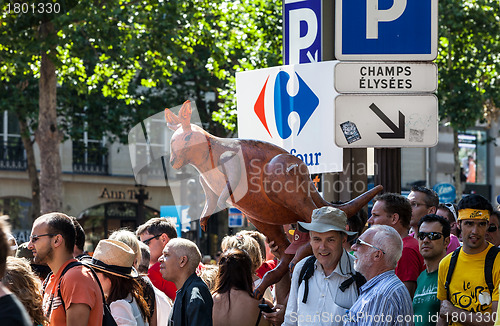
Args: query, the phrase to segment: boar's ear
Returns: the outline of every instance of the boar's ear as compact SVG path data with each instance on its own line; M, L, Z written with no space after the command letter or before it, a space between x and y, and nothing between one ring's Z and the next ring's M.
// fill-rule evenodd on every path
M187 101L185 101L181 108L179 112L179 119L182 126L184 130L190 130L191 128L191 124L190 120L192 114L191 103L188 99Z
M165 119L169 128L174 131L178 129L180 125L180 121L178 117L171 111L167 108L166 110L165 108Z

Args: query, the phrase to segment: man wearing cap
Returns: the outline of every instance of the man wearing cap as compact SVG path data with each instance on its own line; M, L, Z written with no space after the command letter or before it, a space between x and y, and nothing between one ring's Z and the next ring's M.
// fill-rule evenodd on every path
M461 200L458 204L458 225L462 233L463 247L457 250L458 256L455 260L452 254L447 255L440 263L438 273L438 289L437 296L441 303L439 325L493 325L494 317L490 314L497 311L499 293L498 288L500 280L500 255L496 254L496 258L491 258L489 253L491 249L495 250L494 246L486 241L485 237L488 227L488 223L492 208L491 204L482 196L475 194L471 194ZM491 291L486 281L486 274L492 275ZM457 261L449 278L448 273L453 260ZM487 273L487 260L492 262L491 273ZM449 284L446 279L450 278Z
M46 285L43 295L43 310L51 326L70 326L101 325L103 317L103 308L101 291L97 282L89 268L81 265L70 268L61 278L62 271L69 264L76 261L73 257L73 252L76 234L74 224L70 217L62 213L55 213L44 214L36 219L32 228L28 249L32 250L35 264L47 264L53 272Z
M346 231L347 217L342 210L328 206L313 210L311 223L298 222L300 226L309 231L311 247L314 255L303 259L295 267L292 278L290 292L283 325L342 325L342 318L358 297L358 288L353 278L354 272L354 259L343 247L348 235L353 235L357 233ZM310 264L312 275L307 279L300 280L304 264Z

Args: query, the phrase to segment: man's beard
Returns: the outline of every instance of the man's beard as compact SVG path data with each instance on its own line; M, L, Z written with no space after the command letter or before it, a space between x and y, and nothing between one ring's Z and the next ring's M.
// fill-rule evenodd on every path
M51 246L48 251L44 254L40 254L37 250L37 254L34 258L34 263L37 264L41 265L42 264L48 264L49 260L51 260L53 256L53 250Z

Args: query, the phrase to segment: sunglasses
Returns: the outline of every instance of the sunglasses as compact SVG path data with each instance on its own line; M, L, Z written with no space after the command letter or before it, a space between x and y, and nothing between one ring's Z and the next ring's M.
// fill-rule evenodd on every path
M458 216L453 203L445 203L444 206L450 210L450 211L453 215L455 220L457 220L457 216Z
M157 235L143 241L144 244L149 245L149 244L153 239L158 238L162 235L160 234L161 235Z
M357 246L364 245L368 246L377 250L380 250L384 255L385 253L385 251L373 245L362 240L358 238L356 241Z
M40 235L31 235L30 238L31 242L34 243L39 240L40 237L48 236L53 237L51 236L55 236L58 234L44 234Z
M496 225L492 224L488 227L487 232L496 232L498 228Z
M417 238L423 241L427 236L431 241L441 239L441 238L443 235L442 233L438 232L419 232L417 236Z

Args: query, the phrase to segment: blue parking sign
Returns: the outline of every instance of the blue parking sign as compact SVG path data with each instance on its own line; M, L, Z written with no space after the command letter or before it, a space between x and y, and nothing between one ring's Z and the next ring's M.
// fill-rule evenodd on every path
M284 5L283 18L284 28L283 32L284 36L283 40L284 44L284 62L286 65L316 62L321 62L322 42L322 25L321 21L322 13L322 0L285 0Z
M335 50L336 58L340 60L367 60L416 61L433 60L437 57L437 0L336 0L336 13Z

